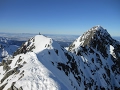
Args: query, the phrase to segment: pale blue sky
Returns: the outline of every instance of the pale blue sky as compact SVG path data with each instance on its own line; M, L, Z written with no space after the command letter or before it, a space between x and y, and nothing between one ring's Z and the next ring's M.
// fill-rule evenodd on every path
M0 0L0 32L9 32L14 33L12 32L19 33L36 33L40 32L44 34L65 34L80 35L92 27L96 25L100 25L108 30L109 33L113 36L120 36L120 0Z

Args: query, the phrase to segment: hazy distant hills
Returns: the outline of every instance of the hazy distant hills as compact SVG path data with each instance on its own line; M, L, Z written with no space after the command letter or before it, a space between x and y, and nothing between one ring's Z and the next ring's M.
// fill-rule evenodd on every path
M13 41L13 44L15 42L19 42L17 43L19 47L21 44L22 43L29 39L30 38L34 37L34 36L38 34L23 33L6 33L0 32L0 37L4 38L2 37L8 38L8 39ZM66 35L52 34L44 34L44 35L53 39L56 41L58 41L60 44L61 45L64 47L69 46L74 40L80 36L81 35ZM120 36L112 36L113 38L119 41L120 41Z

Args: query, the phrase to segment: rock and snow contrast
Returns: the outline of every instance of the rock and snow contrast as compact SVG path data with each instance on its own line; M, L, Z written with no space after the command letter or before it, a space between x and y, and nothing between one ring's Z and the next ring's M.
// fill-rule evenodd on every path
M65 49L61 46L55 41L50 38L46 37L42 35L37 35L27 41L20 47L14 52L13 56L8 58L4 60L4 58L0 64L0 90L119 90L120 88L120 43L117 41L111 38L110 34L108 33L106 29L105 29L100 26L95 26L86 32L72 43L67 50Z

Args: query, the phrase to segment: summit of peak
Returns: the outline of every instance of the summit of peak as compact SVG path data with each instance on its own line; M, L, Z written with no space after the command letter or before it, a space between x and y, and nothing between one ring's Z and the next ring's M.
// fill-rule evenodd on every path
M102 26L98 25L95 25L97 26L93 26L90 30L91 31L95 30L96 31L106 31L106 28L105 30Z
M32 52L39 53L45 50L51 50L57 48L61 49L61 46L55 41L51 38L47 37L43 35L37 35L27 41L15 52L14 51L14 56L19 54L24 53L24 54L28 52Z
M93 27L84 33L81 37L83 39L84 37L84 39L88 38L92 38L96 36L99 38L99 37L103 37L110 36L110 35L107 31L106 29L99 25L97 25Z
M107 30L101 26L99 25L97 25L93 27L89 30L88 29L88 33L89 31L96 32L100 32L101 34L101 35L106 33L107 34L108 34Z
M98 44L94 42L96 42L100 41L98 42L103 43L104 41L105 44L108 43L112 42L113 39L112 38L109 33L108 33L106 29L105 30L102 26L98 25L97 25L93 27L87 31L81 36L73 42L69 48L69 51L71 51L71 46L75 48L82 46L83 46L83 47L87 45L88 46L90 47L94 45L94 43L97 44L95 46Z
M97 25L91 28L92 29L97 29L95 30L103 29L103 27L99 25Z

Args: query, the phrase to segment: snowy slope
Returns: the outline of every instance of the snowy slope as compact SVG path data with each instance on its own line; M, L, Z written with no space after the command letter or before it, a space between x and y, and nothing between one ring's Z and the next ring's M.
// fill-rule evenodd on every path
M68 51L62 47L55 41L50 38L46 37L42 35L37 35L34 37L25 42L15 53L14 51L13 57L12 57L7 60L3 60L0 64L0 79L1 83L0 86L0 90L53 90L109 90L119 90L120 88L120 58L120 47L119 49L120 43L113 39L111 37L107 31L100 26L96 26L92 28L92 29L85 33L80 37L73 42L68 49L70 51ZM104 42L101 44L99 43Z
M65 55L65 51L67 54L67 51L63 48L56 42L54 41L50 38L48 38L42 35L38 35L33 38L32 38L25 43L14 53L14 58L12 59L11 57L12 63L7 65L11 68L7 70L5 69L6 71L1 72L1 88L5 84L7 85L4 87L4 90L5 90L8 88L13 88L13 86L17 88L23 87L21 88L24 90L72 90L75 88L79 88L79 86L74 77L73 73L70 73L70 74L69 78L65 73L65 72L58 69L58 64L65 63L69 60L67 58ZM4 75L5 75L11 71L14 71L7 79L4 80ZM1 71L2 71L3 67L5 67L4 64L0 67ZM14 70L16 67L17 69L17 71L15 71ZM25 51L21 49L26 49ZM6 83L7 81L9 83L7 84ZM59 64L59 68L61 67ZM17 82L13 84L13 82ZM70 84L73 83L73 85ZM26 62L25 64L23 63ZM6 62L7 64L7 61ZM17 72L17 75L16 73Z

